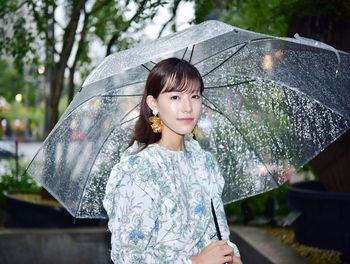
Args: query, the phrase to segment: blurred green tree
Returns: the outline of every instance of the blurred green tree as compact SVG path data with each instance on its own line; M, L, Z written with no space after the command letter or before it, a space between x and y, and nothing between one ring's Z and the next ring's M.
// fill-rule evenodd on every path
M339 49L345 50L348 45L349 38L343 38L343 30L349 31L350 4L348 0L336 0L332 1L324 0L226 0L222 1L216 0L197 0L195 5L196 23L209 19L216 19L236 26L245 29L267 34L281 36L293 36L296 32L303 36L319 40L329 44L336 42L345 42L344 39L347 39L346 44L334 45Z
M288 27L288 22L293 11L293 7L292 3L299 1L297 0L243 0L227 0L223 1L213 0L205 1L207 0L197 0L195 9L196 19L196 23L198 23L208 19L217 19L226 23L245 29L267 34L282 36L287 34Z
M75 88L75 80L80 77L82 80L91 68L92 49L92 43L100 42L105 55L124 49L136 41L131 35L137 36L147 23L151 21L158 12L160 7L166 4L170 5L172 16L163 26L172 25L173 30L176 29L174 21L178 6L181 0L166 1L162 0L128 0L124 1L102 0L80 0L72 1L64 0L60 1L50 0L26 0L14 1L0 0L0 56L13 58L15 66L19 69L23 69L25 65L34 65L45 78L45 89L46 107L44 137L48 134L59 119L59 103L66 85L68 89L68 103L72 100ZM76 75L79 69L80 76Z
M5 60L0 60L0 69L2 69L0 72L0 93L7 101L11 103L15 100L15 96L20 93L25 93L23 95L24 105L31 107L35 107L36 105L37 96L36 89L36 85L35 80L27 79L22 73L18 72L14 66L9 62Z

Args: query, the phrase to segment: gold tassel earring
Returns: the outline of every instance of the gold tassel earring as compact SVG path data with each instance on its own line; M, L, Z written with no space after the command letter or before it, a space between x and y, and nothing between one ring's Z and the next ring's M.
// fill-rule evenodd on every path
M154 109L152 112L153 116L149 117L149 121L151 125L152 131L155 133L161 133L162 131L162 122L158 115L158 113L157 109Z
M198 131L198 126L196 123L196 125L192 131L193 136L196 137L197 137Z
M198 124L194 127L194 128L192 132L194 138L198 140L199 139L203 139L204 135L202 131L199 129Z

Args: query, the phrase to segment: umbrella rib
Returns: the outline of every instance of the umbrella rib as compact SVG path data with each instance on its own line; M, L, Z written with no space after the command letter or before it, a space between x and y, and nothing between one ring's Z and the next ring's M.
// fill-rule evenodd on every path
M190 56L189 61L190 64L193 56L195 45L196 44L193 44Z
M196 65L203 62L204 61L209 59L219 54L220 53L221 53L230 49L237 46L242 45L242 43L238 43L240 44L236 44L228 47L213 54L200 60L193 65Z
M188 48L187 46L183 54L182 59L183 61L184 59L184 58L187 52Z
M125 121L119 124L122 125L129 122L134 120L138 118L139 116L135 117L134 117Z
M78 205L79 205L76 211L75 215L76 217L79 211L80 211L81 205L82 199L83 201L84 191L80 197ZM94 166L91 166L88 173L89 177L88 178L85 182L83 190L85 190L88 182L91 176L91 171L93 167ZM111 135L114 130L115 129L111 129L109 133L106 137L102 144L102 145L103 146ZM102 147L101 147L97 153L96 154L92 164L95 164L96 160L100 153L102 149ZM137 118L138 117L135 117L118 124L119 126L124 124ZM123 120L134 108L126 114L121 120Z
M146 69L146 70L150 72L152 70L148 68L144 65L146 64L142 64L140 65ZM152 61L149 62L152 63L155 65L156 63Z
M246 42L246 43L242 45L239 49L232 54L222 62L216 66L208 72L203 75L202 74L202 78L203 78L211 73L217 69L229 60L240 51L250 43L248 42Z
M27 166L22 176L26 173L27 173L29 168L39 153L43 148L44 143L43 145L42 143L36 153Z
M88 98L80 103L69 113L67 115L61 122L60 120L58 124L61 123L71 116L73 112L74 112L82 105L88 101L94 98L103 97L117 97L134 96L143 96L141 95L104 95L98 94ZM120 86L115 88L115 90L126 87L127 86L143 83L146 81L144 80L142 81L135 82L133 83L128 83L130 84ZM53 129L52 133L54 131Z
M274 38L269 37L265 37L263 38L258 38L250 40L244 43L239 43L228 47L213 54L208 57L205 58L195 63L194 65L196 65L206 60L211 58L212 57L216 56L218 54L228 50L234 47L236 47L240 45L244 45L238 49L235 53L228 58L229 59L243 48L247 46L248 44L265 40L274 40ZM210 73L217 68L218 67L216 67L208 73L203 76L201 77L203 77ZM221 65L222 64L218 65L221 66Z
M278 187L280 184L278 182L269 170L262 158L260 156L254 149L244 135L238 128L234 123L226 114L219 110L215 103L214 103L206 97L204 95L203 98L204 98L215 107L215 109L207 104L203 103L205 106L214 111L220 114L228 120L238 132L242 137L245 142L247 143L248 147L256 156L259 160L265 167L269 173L272 177L272 178L277 185Z
M207 90L211 89L226 88L228 86L237 86L243 84L245 84L256 81L256 79L253 79L249 80L236 83L222 85L216 86L209 86L205 87L206 90L209 89Z
M348 120L350 119L344 117L343 113L342 113L337 110L333 109L329 106L325 104L325 103L318 100L316 100L316 102L323 107L324 107L328 109L332 112ZM288 86L290 89L303 94L311 101L315 101L315 99L308 94L304 91L301 90L296 87L292 86ZM314 71L309 71L308 74L313 76L314 77L313 79L317 80L316 72ZM304 66L303 65L302 63L299 63L300 62L300 58L298 57L296 57L297 61L298 59L298 65ZM282 83L283 86L285 84L282 82L275 82L278 83ZM305 71L304 69L303 67L303 71ZM286 84L285 86L287 86Z
M141 104L139 102L138 104L128 111L123 117L120 122L121 122L134 110ZM123 122L122 124L124 124Z
M145 80L141 80L139 81L133 82L121 85L114 88L113 89L113 90L117 90L125 87L128 86L139 84L145 82ZM102 92L108 92L109 90L105 91ZM85 88L89 86L87 86L83 88L87 89ZM102 96L98 94L97 96ZM147 69L146 66L145 68ZM110 90L112 90L111 88ZM93 98L92 96L91 98Z
M44 143L43 143L38 150L35 155L26 168L24 172L25 173L26 173L33 162L34 160L42 149L43 149ZM68 114L62 122L69 118L76 109L78 109L79 106L88 101L88 99L77 106L73 111ZM118 97L118 96L122 97L123 96L117 95L108 95L110 96L105 95L101 96L102 95L97 95L92 97L89 99L97 97ZM54 129L53 131L49 134L54 133ZM140 95L134 95L137 96L142 96ZM133 110L132 108L131 112ZM125 118L125 117L126 116L122 117Z
M231 49L240 45L243 45L243 43L237 43L237 44L230 46L211 55L210 56L198 61L193 65L197 65L199 63L203 62L203 61L215 56L227 50ZM266 40L271 39L269 40L273 40L275 39L270 37L267 37L263 38L258 38L250 40L246 42L244 42L244 44L248 44L254 42L263 41L261 40Z
M142 94L125 94L121 95L117 94L119 95L101 95L98 97L104 97L102 98L107 97L105 98L114 97L136 97L144 95Z
M294 91L294 92L303 94L308 100L316 102L319 105L326 108L331 112L347 120L348 121L350 121L350 119L346 118L342 113L336 110L331 108L330 106L326 105L318 100L316 100L312 97L310 95L294 86L289 86L286 84L280 81L278 81L270 80L270 81L280 85L283 86L284 86L290 90Z
M146 69L146 70L150 72L151 70L148 68L143 64L140 65Z

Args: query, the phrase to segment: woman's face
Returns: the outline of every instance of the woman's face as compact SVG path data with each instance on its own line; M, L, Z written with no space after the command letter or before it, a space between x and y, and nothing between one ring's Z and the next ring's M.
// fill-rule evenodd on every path
M152 109L157 108L159 116L163 123L163 127L162 132L163 136L166 132L169 136L173 133L179 135L183 135L191 133L196 125L199 119L201 111L202 99L199 89L198 91L170 92L161 93L158 98L154 100L154 104Z

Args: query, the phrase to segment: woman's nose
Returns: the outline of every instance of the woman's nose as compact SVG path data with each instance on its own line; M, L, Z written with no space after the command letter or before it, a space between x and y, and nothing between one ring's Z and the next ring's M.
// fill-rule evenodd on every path
M192 103L190 99L188 98L184 98L182 104L182 111L185 112L191 112L192 110Z

